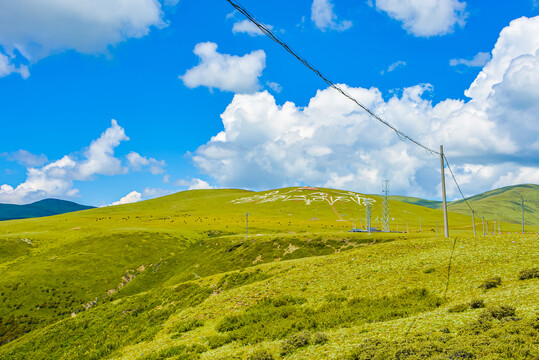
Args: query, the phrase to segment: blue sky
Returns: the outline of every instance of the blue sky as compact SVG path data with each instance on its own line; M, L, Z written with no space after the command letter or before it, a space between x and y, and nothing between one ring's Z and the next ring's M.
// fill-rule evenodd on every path
M0 203L26 203L50 196L98 206L145 199L191 188L229 187L259 190L298 185L337 187L367 193L380 193L382 178L390 179L390 193L439 199L439 160L404 142L327 86L275 43L257 33L225 0L134 0L127 6L121 1L54 1L22 0L15 3L0 2ZM539 16L538 1L380 0L363 1L337 0L260 1L244 0L240 3L334 81L402 131L435 149L442 144L466 195L519 183L539 183ZM449 198L457 198L454 186L449 183Z

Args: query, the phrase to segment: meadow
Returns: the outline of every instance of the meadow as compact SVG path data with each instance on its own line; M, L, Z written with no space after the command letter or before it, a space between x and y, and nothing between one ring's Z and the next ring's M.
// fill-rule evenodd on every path
M391 200L390 213L392 233L349 233L350 228L364 226L364 201L372 202L373 226L381 214L381 199L376 196L357 194L328 189L286 189L258 193L240 190L203 190L184 192L140 203L89 210L44 218L0 222L0 358L21 359L259 359L512 358L536 358L539 354L539 272L536 234L482 235L480 222L473 237L471 217L450 212L451 238L440 237L441 211ZM503 232L520 230L519 224L501 223ZM248 237L244 233L248 213Z

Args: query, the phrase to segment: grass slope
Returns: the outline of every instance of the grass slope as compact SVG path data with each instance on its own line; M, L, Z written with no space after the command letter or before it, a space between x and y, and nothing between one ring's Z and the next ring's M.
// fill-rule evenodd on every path
M402 230L408 225L410 233L364 234L346 232L355 224L360 227L365 208L350 200L362 195L327 189L287 189L256 193L240 190L201 190L185 192L134 204L88 210L44 218L0 222L0 358L25 359L134 358L151 359L175 358L180 359L256 358L254 353L268 351L275 357L308 358L334 358L338 355L354 356L354 350L368 340L383 341L388 349L403 337L403 329L415 320L412 334L449 329L453 335L473 324L480 311L466 309L458 313L448 313L449 308L481 297L488 306L503 305L514 306L522 322L515 322L521 331L532 331L533 326L528 324L536 313L537 279L518 281L518 273L537 263L536 236L523 236L472 238L470 217L450 213L451 232L458 236L448 297L444 298L447 263L453 251L453 241L436 237L436 222L441 223L441 211L390 200L391 228ZM484 292L477 287L490 276L501 276L501 288ZM381 211L380 197L368 196L373 199L373 226ZM500 320L488 318L492 331L506 331ZM245 238L245 212L249 214L249 237ZM518 230L518 225L502 224L506 230Z
M517 223L521 222L522 209L520 200L521 196L525 198L524 209L524 221L525 225L539 225L539 185L531 184L521 184L523 185L509 186L494 190L470 197L467 200L479 216L485 216L486 219ZM449 211L465 214L469 214L470 210L463 200L452 202L448 207Z
M45 199L33 203L24 205L0 204L0 221L7 220L51 216L71 212L79 211L93 208L94 207L81 205L73 202L55 199Z

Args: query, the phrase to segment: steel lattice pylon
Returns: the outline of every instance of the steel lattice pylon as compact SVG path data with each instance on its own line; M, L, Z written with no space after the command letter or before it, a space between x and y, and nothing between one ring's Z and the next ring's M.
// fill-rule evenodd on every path
M389 180L383 180L383 187L382 191L384 195L382 207L382 231L387 232L389 232L389 205L388 201L389 187Z

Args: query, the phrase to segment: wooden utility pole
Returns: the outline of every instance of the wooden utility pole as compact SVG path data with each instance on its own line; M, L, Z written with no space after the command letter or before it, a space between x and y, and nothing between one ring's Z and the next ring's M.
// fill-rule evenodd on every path
M445 237L449 237L448 221L447 208L446 198L445 177L444 162L443 145L440 145L440 151L441 167L441 171L442 193L443 202L444 222L444 233Z
M248 218L249 214L248 212L244 215L246 215L246 230L245 239L247 239L248 235Z
M525 201L523 197L521 195L521 200L522 216L521 220L522 226L522 234L524 234L524 203Z
M472 215L473 225L473 229L474 237L476 236L476 232L475 223L474 211L472 209Z

